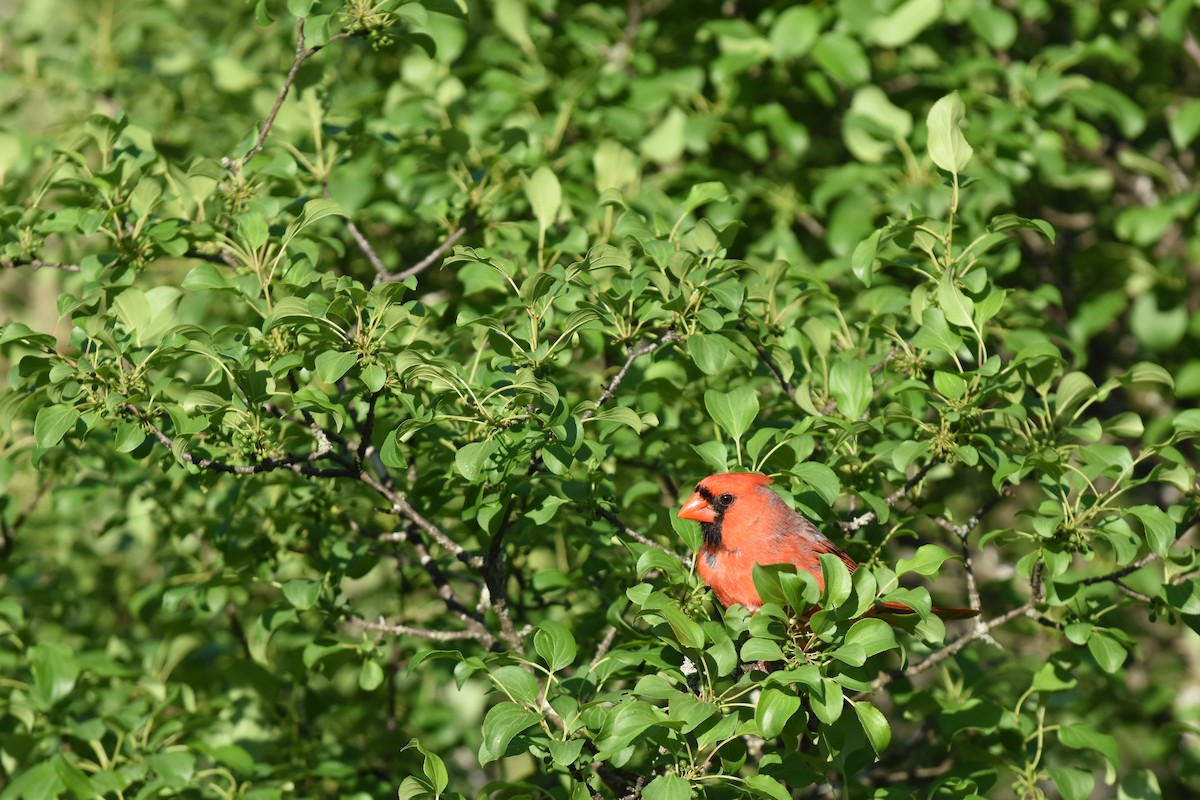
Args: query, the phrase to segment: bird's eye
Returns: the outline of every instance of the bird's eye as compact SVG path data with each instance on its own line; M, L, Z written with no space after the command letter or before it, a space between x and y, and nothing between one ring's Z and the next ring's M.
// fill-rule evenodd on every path
M731 504L734 500L734 496L729 493L725 493L719 496L718 501L721 506L727 506Z

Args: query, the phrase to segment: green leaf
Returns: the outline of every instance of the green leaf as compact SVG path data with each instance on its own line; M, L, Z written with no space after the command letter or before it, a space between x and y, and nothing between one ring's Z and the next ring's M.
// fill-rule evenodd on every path
M628 427L640 434L646 427L644 420L632 409L624 406L611 406L595 413L591 419L599 421L611 421Z
M1175 387L1175 382L1171 373L1160 365L1150 362L1139 362L1130 367L1122 378L1122 383L1137 384L1158 384L1172 391Z
M1200 434L1200 409L1188 409L1177 414L1174 418L1172 424L1175 430L1180 433L1191 434Z
M1063 725L1058 731L1058 739L1064 746L1074 749L1089 749L1099 753L1106 759L1113 768L1118 768L1120 764L1119 753L1116 741L1113 736L1099 732L1089 725L1081 723Z
M866 31L868 41L885 48L898 48L908 44L925 29L938 20L942 13L942 0L907 0L885 15L875 17L867 22Z
M384 681L385 677L384 671L381 665L373 659L369 658L362 663L360 670L358 683L360 688L364 691L373 691L380 687Z
M1168 127L1172 141L1180 151L1186 150L1200 133L1200 99L1190 99L1179 106L1173 115L1169 116Z
M1190 316L1185 305L1181 303L1165 309L1161 308L1154 292L1148 292L1139 296L1134 300L1130 316L1130 327L1137 339L1147 348L1154 351L1165 351L1177 346L1186 333Z
M449 782L448 773L442 759L435 753L424 748L418 740L414 738L400 752L413 748L419 751L423 757L423 771L435 794L439 794L445 791Z
M676 161L683 155L686 143L685 136L688 119L685 113L677 107L672 107L657 126L641 140L641 152L648 159L658 164L668 164Z
M188 786L195 772L196 758L191 752L177 750L158 753L149 756L146 760L147 765L170 787L174 789L182 789Z
M560 670L572 664L576 656L576 645L575 640L569 629L561 623L551 620L546 620L539 624L534 636L534 647L552 672Z
M481 767L503 756L506 752L510 743L515 736L538 723L541 718L538 714L520 705L510 702L503 702L493 707L485 717L482 730L486 755L481 752L480 761Z
M1063 376L1056 391L1055 407L1058 418L1064 422L1069 421L1068 415L1085 400L1095 396L1097 392L1097 388L1093 380L1083 372L1070 372Z
M912 572L927 576L934 575L938 572L942 564L953 557L952 555L938 545L928 544L920 546L911 558L903 558L898 561L895 572L897 576Z
M316 370L323 381L330 384L334 384L345 375L347 371L354 366L357 360L357 354L332 350L326 350L317 355L315 362Z
M867 657L899 647L895 635L894 629L886 622L877 618L865 618L855 622L847 633L844 640L846 644L855 645L862 647Z
M181 283L183 288L194 291L215 290L230 290L236 287L236 283L214 264L208 263L202 263L190 271Z
M730 342L726 337L715 334L692 334L687 339L687 348L695 363L705 374L714 375L722 372L728 360L731 348Z
M934 388L944 397L950 400L959 400L966 395L968 388L967 382L957 374L939 370L934 372L933 379Z
M297 323L311 322L315 319L306 302L299 297L289 296L276 301L273 309L263 324L263 332L266 333L284 322Z
M1131 772L1123 779L1118 789L1117 800L1162 800L1162 791L1155 773L1148 769L1140 769Z
M95 798L99 793L85 772L78 766L75 758L59 751L52 759L55 770L59 778L66 787L76 798Z
M469 481L473 483L477 481L486 462L498 449L499 445L495 439L486 441L469 443L459 448L455 455L455 464L461 474Z
M849 596L852 588L852 581L848 568L841 558L830 553L821 553L818 557L820 564L824 585L823 600L830 607L836 607L844 603Z
M256 251L266 243L269 232L266 220L261 212L250 211L237 218L237 227L244 244L252 251Z
M929 307L924 309L922 315L922 326L913 337L912 343L915 346L945 353L951 355L957 353L963 346L963 341L957 333L952 332L947 323L945 315L941 309Z
M713 420L731 437L736 440L741 440L758 415L759 403L757 395L753 388L744 384L729 392L720 392L711 389L705 392L704 397L705 406Z
M834 506L840 494L840 482L833 470L823 464L812 462L804 462L791 468L788 472L801 480L816 492L827 505Z
M51 447L59 443L68 431L72 429L80 417L80 413L74 406L59 404L60 405L45 406L38 411L34 423L34 437L38 447Z
M810 695L811 707L815 716L822 722L828 725L835 723L841 716L844 706L845 700L842 688L837 682L830 678L821 678L821 689Z
M822 25L820 13L813 7L805 5L794 5L781 12L772 26L769 37L773 59L779 63L802 57L813 47L820 33Z
M319 598L323 582L319 580L301 579L294 579L285 582L282 586L283 593L288 601L297 609L306 610L313 607Z
M360 376L367 389L373 393L380 391L385 384L387 375L383 367L376 364L369 364L361 369Z
M1164 557L1175 540L1176 525L1164 510L1156 506L1140 505L1127 508L1128 512L1138 518L1142 523L1145 530L1147 543L1153 553Z
M1116 673L1124 664L1127 657L1127 651L1118 641L1102 631L1096 630L1087 643L1088 648L1102 669L1109 673Z
M402 780L397 791L397 796L398 800L424 800L433 794L431 787L427 785L424 781L414 776L408 776Z
M778 643L770 639L758 638L751 638L742 645L741 652L741 657L744 662L770 661L782 661L785 657Z
M1046 692L1060 691L1072 688L1077 684L1076 678L1060 664L1053 662L1047 662L1041 666L1035 675L1031 685L1033 691Z
M755 720L759 730L759 735L766 739L772 739L780 734L787 723L800 708L802 704L801 698L790 692L774 687L767 687L762 690L756 705Z
M397 436L397 431L393 431L384 437L383 443L380 449L380 457L385 466L395 469L403 469L407 467L408 462L404 450Z
M660 775L643 788L642 797L646 800L689 800L692 796L690 785L687 781L680 777L672 775Z
M331 216L347 217L346 213L337 202L326 198L314 198L307 202L298 221L298 228L306 228L319 220Z
M830 370L829 391L837 403L839 412L847 419L857 420L865 414L873 395L873 383L868 364L859 359L843 359L835 362Z
M685 647L693 649L703 648L705 641L703 630L700 625L684 612L677 601L660 592L653 592L643 604L642 614L651 613L661 616L671 628L678 642Z
M660 711L644 702L638 701L630 701L619 704L610 716L599 745L604 752L616 752L628 746L635 739L650 727L660 724L663 720Z
M928 149L931 160L940 168L955 175L962 173L972 158L973 150L964 137L961 129L965 123L965 106L956 91L939 99L931 108L927 118L928 136Z
M58 642L42 642L29 648L27 655L32 674L31 696L43 708L48 708L71 693L80 673L80 667L72 649Z
M578 760L585 743L584 739L571 739L566 741L556 740L551 740L547 745L554 763L560 766L569 766Z
M813 59L822 70L841 84L853 87L864 83L870 79L870 62L863 48L856 40L845 34L837 32L823 34L816 43L812 51Z
M621 192L637 183L641 173L640 165L637 155L618 142L611 139L606 139L599 143L593 156L593 167L595 174L595 186L598 193L602 194L607 191ZM628 269L629 262L625 254L608 245L599 245L587 256L595 267L619 265ZM599 257L599 253L608 253L613 261L608 261Z
M728 200L732 197L724 183L717 181L710 181L696 184L691 187L684 203L682 213L685 215L704 205L715 202L723 202Z
M948 322L957 326L973 329L974 304L957 286L952 275L952 270L948 269L941 274L936 294L939 305L943 311Z
M881 755L889 746L891 739L891 732L887 720L881 711L869 703L865 702L851 702L866 736L877 756Z
M1057 767L1049 766L1046 770L1057 787L1064 800L1086 800L1091 797L1096 782L1092 772L1072 767Z
M514 665L503 665L490 670L489 676L511 699L527 706L536 706L541 690L538 680L531 672L524 668Z
M525 184L525 193L540 227L543 232L553 225L556 220L562 199L561 188L558 178L552 170L545 166L541 166L528 178Z
M854 275L867 287L871 286L873 275L873 269L883 231L882 229L877 229L865 239L856 246L851 257L851 268Z

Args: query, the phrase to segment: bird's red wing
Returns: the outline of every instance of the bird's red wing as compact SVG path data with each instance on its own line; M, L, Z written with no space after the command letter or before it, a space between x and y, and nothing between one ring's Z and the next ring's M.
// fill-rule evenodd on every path
M838 557L843 561L851 575L855 572L858 566L856 562L828 539L822 539L812 542L812 548L817 554L822 553L828 553ZM819 565L816 570L819 574Z

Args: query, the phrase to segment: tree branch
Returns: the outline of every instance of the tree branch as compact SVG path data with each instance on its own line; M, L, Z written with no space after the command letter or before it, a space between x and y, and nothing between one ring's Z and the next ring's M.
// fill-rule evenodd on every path
M889 508L893 506L931 471L940 462L932 461L923 466L900 487L885 499L885 503ZM852 532L859 530L874 521L878 517L874 510L848 521L839 521L838 525L843 531Z
M331 459L344 464L340 456L333 452L330 442L323 436L317 436L318 447L308 454L292 455L281 458L269 458L249 465L233 465L219 460L196 456L181 443L170 438L145 414L131 403L125 403L123 407L137 418L159 442L177 454L180 459L201 469L237 475L247 475L264 473L282 469L289 469L296 473L321 477L351 477L354 473L344 466L340 469L322 469L311 466L316 461Z
M34 494L18 513L11 526L0 515L0 561L7 560L15 543L15 536L23 526L52 484L51 480L45 480L38 487Z
M611 512L600 507L597 513L615 527L619 533L647 546L661 551L687 565L687 561L684 557L627 526Z
M296 40L295 57L273 105L261 128L254 144L247 153L238 160L229 162L227 166L231 172L240 173L242 167L261 152L278 114L304 62L328 45L334 42L358 36L366 35L366 31L342 32L331 37L326 44L306 48L304 30L305 17L299 17L296 24Z
M671 328L655 340L635 349L631 347L625 362L596 401L594 408L584 411L580 417L581 422L585 422L593 417L600 406L612 398L634 362L642 356L652 353L667 343L683 338Z
M56 269L61 271L74 272L80 272L81 268L79 265L50 262L46 262L39 259L14 259L10 260L0 260L0 269L5 270L13 270L25 267L31 267L36 270L45 269Z
M596 652L590 663L590 667L593 668L602 660L611 648L617 634L617 630L616 626L610 625L597 648Z
M376 622L357 617L348 618L348 623L357 628L395 635L406 635L438 641L473 640L478 639L478 634L471 631L457 631L439 630L416 627L400 623L389 623L381 616Z
M385 282L399 282L416 275L438 262L469 229L473 227L468 216L468 221L449 234L447 238L425 257L411 267L397 273L389 273L385 271L376 278L376 283Z
M419 513L408 501L402 493L385 485L379 480L364 471L360 471L357 478L388 500L391 504L391 511L408 519L456 558L476 570L481 570L485 564L482 556L471 553L455 542L439 528Z
M766 348L760 344L756 344L755 347L760 360L776 380L787 396L794 402L796 401L796 390L782 375L782 373L770 357L770 355Z

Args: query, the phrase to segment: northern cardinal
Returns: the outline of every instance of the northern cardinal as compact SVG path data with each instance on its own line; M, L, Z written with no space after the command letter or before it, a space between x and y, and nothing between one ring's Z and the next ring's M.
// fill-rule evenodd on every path
M725 607L739 603L756 612L763 602L752 580L753 565L792 564L814 576L819 587L823 588L823 578L818 557L823 553L833 554L842 560L852 574L857 568L856 562L838 548L807 519L789 507L769 486L773 481L769 476L753 473L725 473L703 479L678 513L678 518L699 521L704 540L696 561L699 574ZM974 617L979 613L977 609L933 607L932 612L942 619L960 619ZM883 602L875 606L870 613L912 614L914 609L897 602Z

